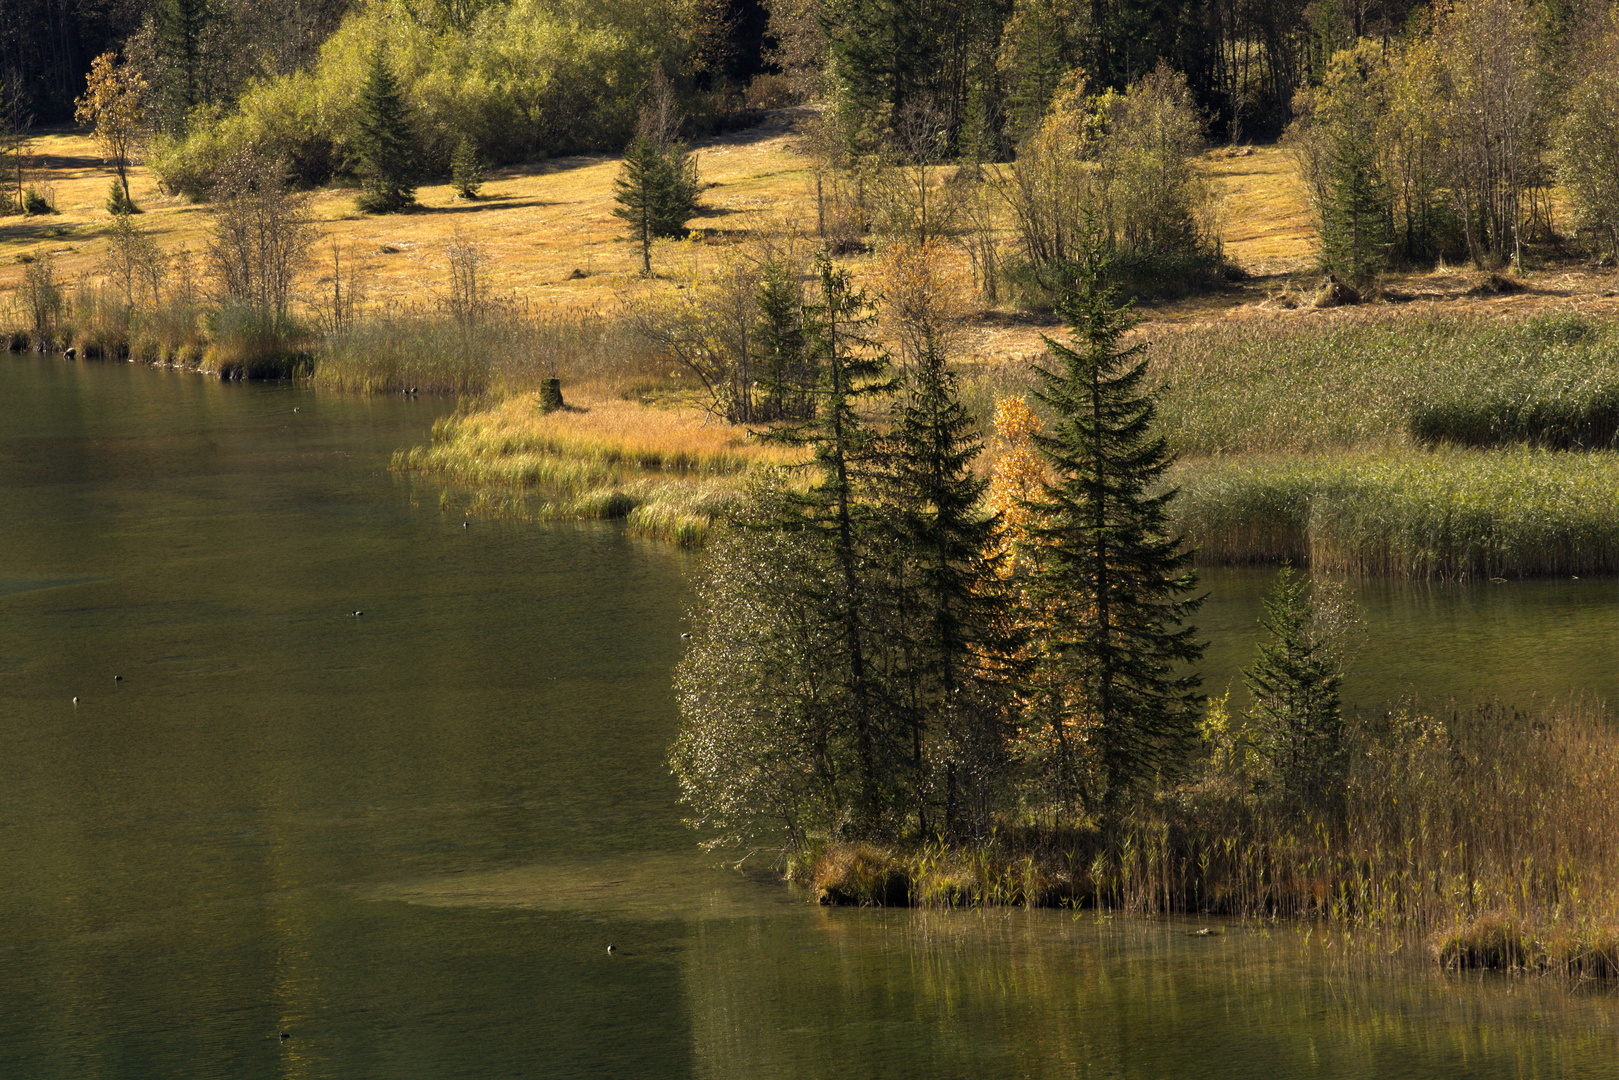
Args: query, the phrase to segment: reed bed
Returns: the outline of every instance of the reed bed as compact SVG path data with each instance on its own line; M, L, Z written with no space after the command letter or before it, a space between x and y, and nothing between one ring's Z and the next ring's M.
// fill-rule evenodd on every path
M1387 953L1423 956L1448 966L1533 969L1575 976L1619 977L1619 740L1612 717L1597 703L1579 702L1527 710L1491 705L1437 719L1407 706L1349 726L1348 772L1341 786L1304 806L1283 804L1255 785L1228 759L1213 754L1193 779L1133 808L1109 831L1085 821L1066 829L1010 823L984 843L967 847L929 843L908 847L821 843L804 852L789 871L825 902L947 907L998 904L1087 907L1147 915L1181 912L1248 918L1312 919Z
M547 379L559 378L567 382L584 380L613 392L624 392L667 372L664 365L648 354L623 321L594 311L536 313L513 305L496 305L474 319L457 319L436 308L406 308L369 312L329 331L316 355L314 383L332 388L372 393L396 393L414 388L420 392L471 395L515 393L531 390Z
M1447 579L1619 573L1619 452L1568 454L1521 448L1485 451L1383 452L1335 456L1249 456L1184 463L1172 475L1180 491L1171 512L1203 565L1290 562L1340 573Z
M1159 417L1176 453L1189 457L1251 452L1315 453L1352 447L1411 445L1415 416L1428 415L1420 439L1485 445L1468 434L1479 429L1468 413L1499 413L1502 400L1517 403L1513 415L1524 420L1517 429L1501 427L1490 444L1538 437L1532 418L1600 413L1608 389L1619 385L1619 332L1609 323L1571 314L1506 322L1484 317L1429 319L1385 315L1323 326L1278 325L1270 321L1219 324L1154 335L1150 351L1154 376L1165 381ZM1432 411L1438 403L1450 403L1445 413Z
M1494 445L1504 441L1601 446L1602 417L1619 379L1619 331L1612 322L1572 313L1509 321L1483 316L1420 317L1392 308L1367 310L1330 321L1264 318L1175 327L1155 326L1147 338L1151 377L1163 384L1158 420L1173 450L1184 458L1249 453L1320 453L1354 447L1410 447L1415 441ZM1037 383L1027 363L997 363L969 369L963 380L963 395L986 424L1000 395L1029 393ZM1496 424L1493 438L1479 438L1480 420L1506 412L1513 422ZM1414 433L1412 420L1420 413L1431 417ZM1574 437L1557 434L1561 423ZM1050 336L1066 340L1060 328Z

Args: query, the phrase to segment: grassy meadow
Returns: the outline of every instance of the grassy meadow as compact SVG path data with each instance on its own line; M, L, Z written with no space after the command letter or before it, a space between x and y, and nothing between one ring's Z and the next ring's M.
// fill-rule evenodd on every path
M314 191L309 207L321 236L295 298L292 327L272 330L210 299L206 260L208 209L162 193L142 166L131 174L139 228L167 257L162 300L133 312L116 297L107 260L113 218L104 205L110 174L83 133L42 134L30 179L51 194L57 214L0 219L0 330L14 348L31 345L22 287L28 271L47 261L69 302L53 347L240 376L308 373L317 385L353 392L455 394L477 404L436 432L431 446L401 454L400 467L447 481L446 499L478 511L539 516L630 515L662 522L653 531L694 541L746 467L774 460L708 414L688 377L632 334L624 306L701 282L737 254L806 242L814 220L812 162L800 149L807 109L777 111L763 126L699 142L703 208L690 239L656 246L654 280L644 280L612 209L616 158L569 156L491 172L478 200L458 199L448 184L423 184L414 212L381 217L357 213L352 188ZM1385 302L1326 310L1313 308L1313 236L1303 191L1286 152L1266 147L1211 149L1197 164L1221 198L1225 258L1245 275L1225 288L1139 308L1157 377L1163 380L1162 429L1181 458L1182 520L1209 562L1268 562L1282 557L1361 572L1451 576L1611 570L1604 504L1582 494L1550 499L1546 484L1596 492L1612 478L1612 454L1571 462L1514 453L1520 447L1579 452L1613 448L1619 423L1619 303L1612 274L1551 258L1524 272L1525 290L1503 295L1483 287L1481 275L1450 269L1388 276L1375 291ZM1048 318L976 301L958 335L963 394L986 430L998 396L1028 393L1043 334L1063 334ZM475 322L450 315L450 251L470 242L479 248L483 312ZM536 422L526 402L546 379L559 378L572 408ZM841 260L868 290L883 287L881 244ZM942 249L948 275L973 280L966 244ZM1003 249L1013 242L1009 219L992 230ZM1468 503L1447 486L1466 475ZM1549 526L1522 508L1557 512ZM1539 554L1549 535L1559 554ZM730 464L713 465L717 443Z

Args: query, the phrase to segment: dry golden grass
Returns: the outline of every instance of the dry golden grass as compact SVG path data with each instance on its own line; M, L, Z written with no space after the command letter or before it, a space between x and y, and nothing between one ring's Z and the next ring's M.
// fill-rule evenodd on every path
M447 183L419 188L420 209L403 215L367 216L353 209L354 189L330 188L314 193L312 206L327 250L334 241L360 259L367 297L372 304L432 304L448 289L446 246L457 232L485 246L491 259L485 274L494 293L540 310L609 311L629 292L674 285L638 279L636 252L611 212L618 159L599 155L562 158L490 172L482 199L459 201ZM1260 307L1269 292L1310 277L1314 241L1304 194L1287 153L1275 147L1258 147L1244 157L1213 150L1199 162L1222 196L1227 256L1257 279L1223 292L1143 307L1148 326L1230 318L1307 316ZM797 127L809 110L782 110L760 127L701 141L696 147L705 184L695 243L663 245L654 255L654 267L674 279L702 272L720 256L719 247L814 224L809 162L798 149ZM51 252L61 275L71 281L95 276L111 219L104 205L112 175L84 133L58 131L35 139L38 161L27 180L54 188L59 215L0 218L0 308L21 280L23 259ZM133 168L131 192L146 212L138 220L164 250L204 250L207 209L162 195L147 168ZM1619 311L1613 275L1565 267L1530 275L1531 292L1479 302L1516 314L1569 298ZM990 360L1037 353L1045 323L1008 312L982 311L972 353ZM1467 271L1391 276L1387 285L1422 304L1455 302L1476 282ZM846 262L868 284L877 278L877 256L856 256ZM951 246L944 256L966 273L967 255ZM1353 308L1308 315L1325 319L1354 318ZM321 290L319 265L306 283L312 300ZM953 171L940 169L938 183Z

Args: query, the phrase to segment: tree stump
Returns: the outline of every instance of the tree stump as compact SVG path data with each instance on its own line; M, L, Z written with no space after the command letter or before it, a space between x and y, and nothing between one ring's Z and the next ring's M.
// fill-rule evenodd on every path
M540 406L542 412L548 413L560 410L565 406L561 390L560 379L550 378L543 383L540 394Z

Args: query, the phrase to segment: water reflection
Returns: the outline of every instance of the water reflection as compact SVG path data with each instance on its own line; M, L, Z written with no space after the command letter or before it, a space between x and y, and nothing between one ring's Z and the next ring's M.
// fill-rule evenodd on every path
M0 357L0 732L0 1075L57 1078L885 1077L1279 1075L1559 1076L1601 1072L1614 1052L1612 1002L1493 979L1450 984L1417 965L1369 976L1309 950L1290 932L1188 939L1179 924L1076 921L1059 913L891 913L818 910L770 878L718 869L692 844L663 761L675 721L667 674L678 657L688 555L599 524L535 527L445 519L435 497L387 474L388 454L422 439L442 403L323 396L289 386L239 386L136 367ZM1368 672L1351 699L1379 703L1411 680L1521 692L1577 683L1614 695L1614 581L1472 588L1369 586ZM1212 688L1248 660L1264 574L1208 574Z

